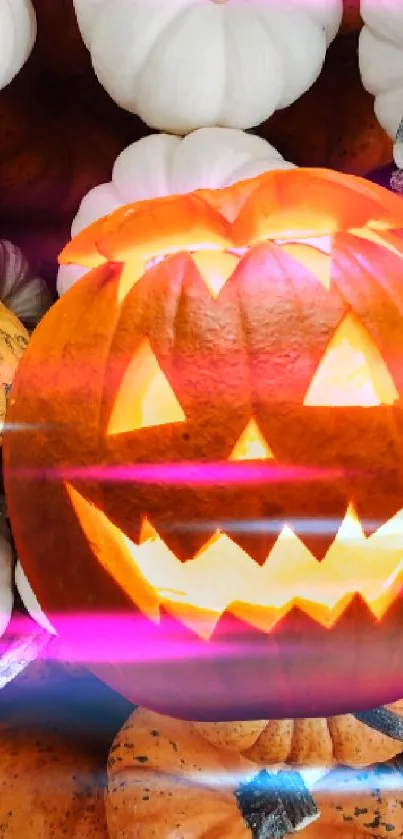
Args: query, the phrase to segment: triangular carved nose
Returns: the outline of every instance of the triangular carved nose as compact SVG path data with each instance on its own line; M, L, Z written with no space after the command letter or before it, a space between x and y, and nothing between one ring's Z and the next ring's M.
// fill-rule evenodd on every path
M273 459L274 455L269 446L266 442L255 421L251 419L239 438L229 458L230 461L253 460L266 460Z

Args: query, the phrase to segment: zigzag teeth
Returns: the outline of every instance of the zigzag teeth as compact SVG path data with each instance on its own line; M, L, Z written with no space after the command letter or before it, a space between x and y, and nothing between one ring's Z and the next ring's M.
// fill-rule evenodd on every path
M182 563L170 550L148 520L144 521L138 544L134 544L103 513L67 484L66 488L85 535L99 561L110 573L120 557L118 574L119 580L138 607L147 613L151 619L158 620L158 603L176 615L196 633L208 639L223 612L228 611L267 632L296 605L323 626L332 625L358 593L365 600L376 618L382 617L398 594L403 580L403 509L367 538L355 513L353 506L349 506L335 539L322 562L318 562L309 550L287 525L283 528L263 566L259 566L242 548L227 535L219 531L208 541L194 558Z
M227 535L219 532L205 545L196 557L183 564L172 553L154 530L148 525L148 540L138 547L126 539L127 545L138 567L157 591L160 602L183 619L183 613L189 614L189 605L209 616L213 627L226 609L267 631L296 605L323 625L332 625L357 593L363 597L376 617L381 617L396 596L403 568L403 510L367 538L350 505L336 537L323 561L319 563L305 545L287 525L283 528L264 565L260 566ZM193 626L195 621L194 613L190 619Z

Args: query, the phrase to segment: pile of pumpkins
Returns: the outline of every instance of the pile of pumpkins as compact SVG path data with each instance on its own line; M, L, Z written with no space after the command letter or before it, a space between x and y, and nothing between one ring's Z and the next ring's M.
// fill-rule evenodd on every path
M397 604L376 616L355 599L336 640L340 660L301 664L293 697L285 677L288 652L265 673L266 706L255 694L248 709L247 657L230 685L220 668L185 670L169 661L169 640L179 624L186 662L194 657L192 629L200 611L208 625L214 608L181 602L165 613L154 600L158 586L132 567L133 550L139 562L149 549L177 570L185 542L195 558L220 540L234 567L256 555L262 565L270 542L238 533L237 546L220 531L176 535L174 526L180 512L186 523L226 507L222 487L212 501L200 486L174 495L178 478L186 483L189 464L202 450L215 470L224 449L233 519L262 518L262 507L238 483L240 461L269 463L286 447L305 469L311 429L300 408L316 410L315 433L335 466L342 456L363 468L372 458L387 471L389 483L376 499L378 475L369 469L364 486L354 477L357 503L391 522L403 487L395 464L400 443L400 360L403 304L397 279L403 254L401 197L349 178L391 163L403 113L403 14L395 0L269 2L238 0L3 0L0 16L0 192L0 361L6 507L1 511L0 562L0 833L3 839L153 839L280 839L299 831L304 839L367 839L403 836L403 701L395 694L397 662L382 662L379 625L394 652L401 622ZM164 657L138 665L128 690L124 665L101 666L84 652L86 633L64 642L62 629L71 610L101 612L134 605L134 590L153 629L141 639L146 655L165 631ZM304 401L303 384L329 355L339 328L338 347L368 348L374 395L369 401L315 401L312 385ZM250 364L268 335L285 370L283 381L256 365L255 388L263 405L273 383L283 393L277 425L263 408L260 424L250 417L252 399L241 388L246 343ZM102 486L105 463L118 466L135 460L143 476L136 503L126 500L124 475L115 496ZM295 610L293 633L328 647L312 612ZM302 502L313 517L338 507L340 492L329 487ZM303 577L307 553L327 558L338 528L327 536L304 536ZM269 263L283 298L266 301L255 276ZM113 642L99 631L105 649L136 645L136 632L126 627ZM90 731L95 708L88 694L100 690L96 675L104 682L96 737ZM364 709L341 678L350 672L363 685ZM357 635L358 658L348 640L361 620L374 647ZM344 524L360 536L360 517L349 506ZM340 425L325 409L335 404L351 411ZM197 653L208 647L212 626L197 635ZM93 674L70 662L80 649ZM372 453L356 444L371 427ZM242 269L259 305L248 304ZM299 167L323 167L344 174L308 173ZM325 423L343 442L331 449ZM316 688L303 692L307 672L316 676ZM208 363L214 341L220 349L212 372ZM235 303L228 278L239 277ZM203 357L196 353L202 336L208 336ZM385 549L396 553L394 530ZM238 609L236 620L246 626L248 615ZM359 275L359 292L345 278ZM134 522L139 506L151 513ZM383 427L372 409L381 404ZM314 336L305 350L305 326ZM366 677L372 654L376 674ZM318 442L316 468L324 468ZM318 281L314 299L308 278ZM257 644L257 623L248 641Z

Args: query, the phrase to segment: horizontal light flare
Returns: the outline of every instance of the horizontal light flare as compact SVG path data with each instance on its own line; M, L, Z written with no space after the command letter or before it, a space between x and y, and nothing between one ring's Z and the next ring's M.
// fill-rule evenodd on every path
M238 461L227 462L185 461L183 462L131 464L123 465L100 465L80 467L57 467L38 469L14 469L12 473L20 478L35 478L51 480L81 481L98 481L118 483L137 483L147 485L186 486L205 486L222 484L226 486L248 486L256 484L314 483L332 482L350 477L365 477L365 469L346 469L339 467L310 467L278 464L271 461L256 462Z
M319 562L288 525L284 526L262 567L224 532L218 531L195 556L183 563L171 551L148 520L144 521L138 545L134 543L113 524L104 513L82 497L70 484L66 488L84 533L100 563L110 571L138 607L142 610L144 588L149 594L154 592L158 602L204 640L210 637L220 617L226 610L265 632L269 632L281 618L296 606L325 627L330 627L342 613L356 594L360 594L376 618L380 619L396 597L403 578L403 509L368 538L364 533L351 503L338 532L323 561ZM119 551L108 551L110 545L121 546L127 570L127 559L131 557L133 569L131 582L120 561Z
M374 343L367 331L356 317L351 312L344 319L334 334L314 375L304 400L304 405L310 406L347 407L368 407L380 405L391 405L400 399L397 389L379 350Z

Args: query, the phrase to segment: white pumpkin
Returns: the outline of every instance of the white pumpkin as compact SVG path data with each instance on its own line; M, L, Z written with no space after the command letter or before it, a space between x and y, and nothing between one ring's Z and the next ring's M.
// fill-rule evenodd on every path
M13 605L13 570L14 562L11 538L7 529L3 516L0 519L0 639L7 628L11 617Z
M15 563L12 538L5 521L5 506L3 503L0 513L0 690L4 689L8 684L25 671L27 667L39 657L51 639L56 633L48 620L41 610L29 584L21 568L19 561ZM28 614L24 616L14 610L14 595L16 589Z
M51 297L45 280L35 274L19 247L7 240L0 239L0 301L30 328L35 327L43 315L51 305Z
M114 164L111 182L95 187L84 197L72 225L72 237L99 218L128 203L171 194L181 194L204 188L221 188L241 180L251 178L273 168L292 168L293 164L288 162L266 141L254 135L250 135L236 129L214 128L203 128L192 133L183 139L173 135L159 134L147 136L129 146L119 155ZM74 265L65 265L58 268L57 291L61 295L88 270Z
M6 509L2 509L0 516L0 691L4 688L27 668L29 664L37 658L51 638L50 632L43 628L36 622L27 620L22 628L17 615L13 621L14 591L14 558L11 535L5 522L4 514Z
M9 84L29 57L36 38L36 17L31 0L1 0L0 5L0 89Z
M359 58L362 80L366 89L375 96L375 113L380 123L388 133L390 137L394 139L403 114L403 3L399 0L361 0L361 14L364 21L364 26L360 34L359 47Z
M342 15L342 1L285 0L73 0L82 36L90 52L94 69L99 80L117 105L139 115L150 127L182 135L204 126L221 126L245 129L261 123L275 111L292 103L308 89L319 75L328 45L337 33Z

